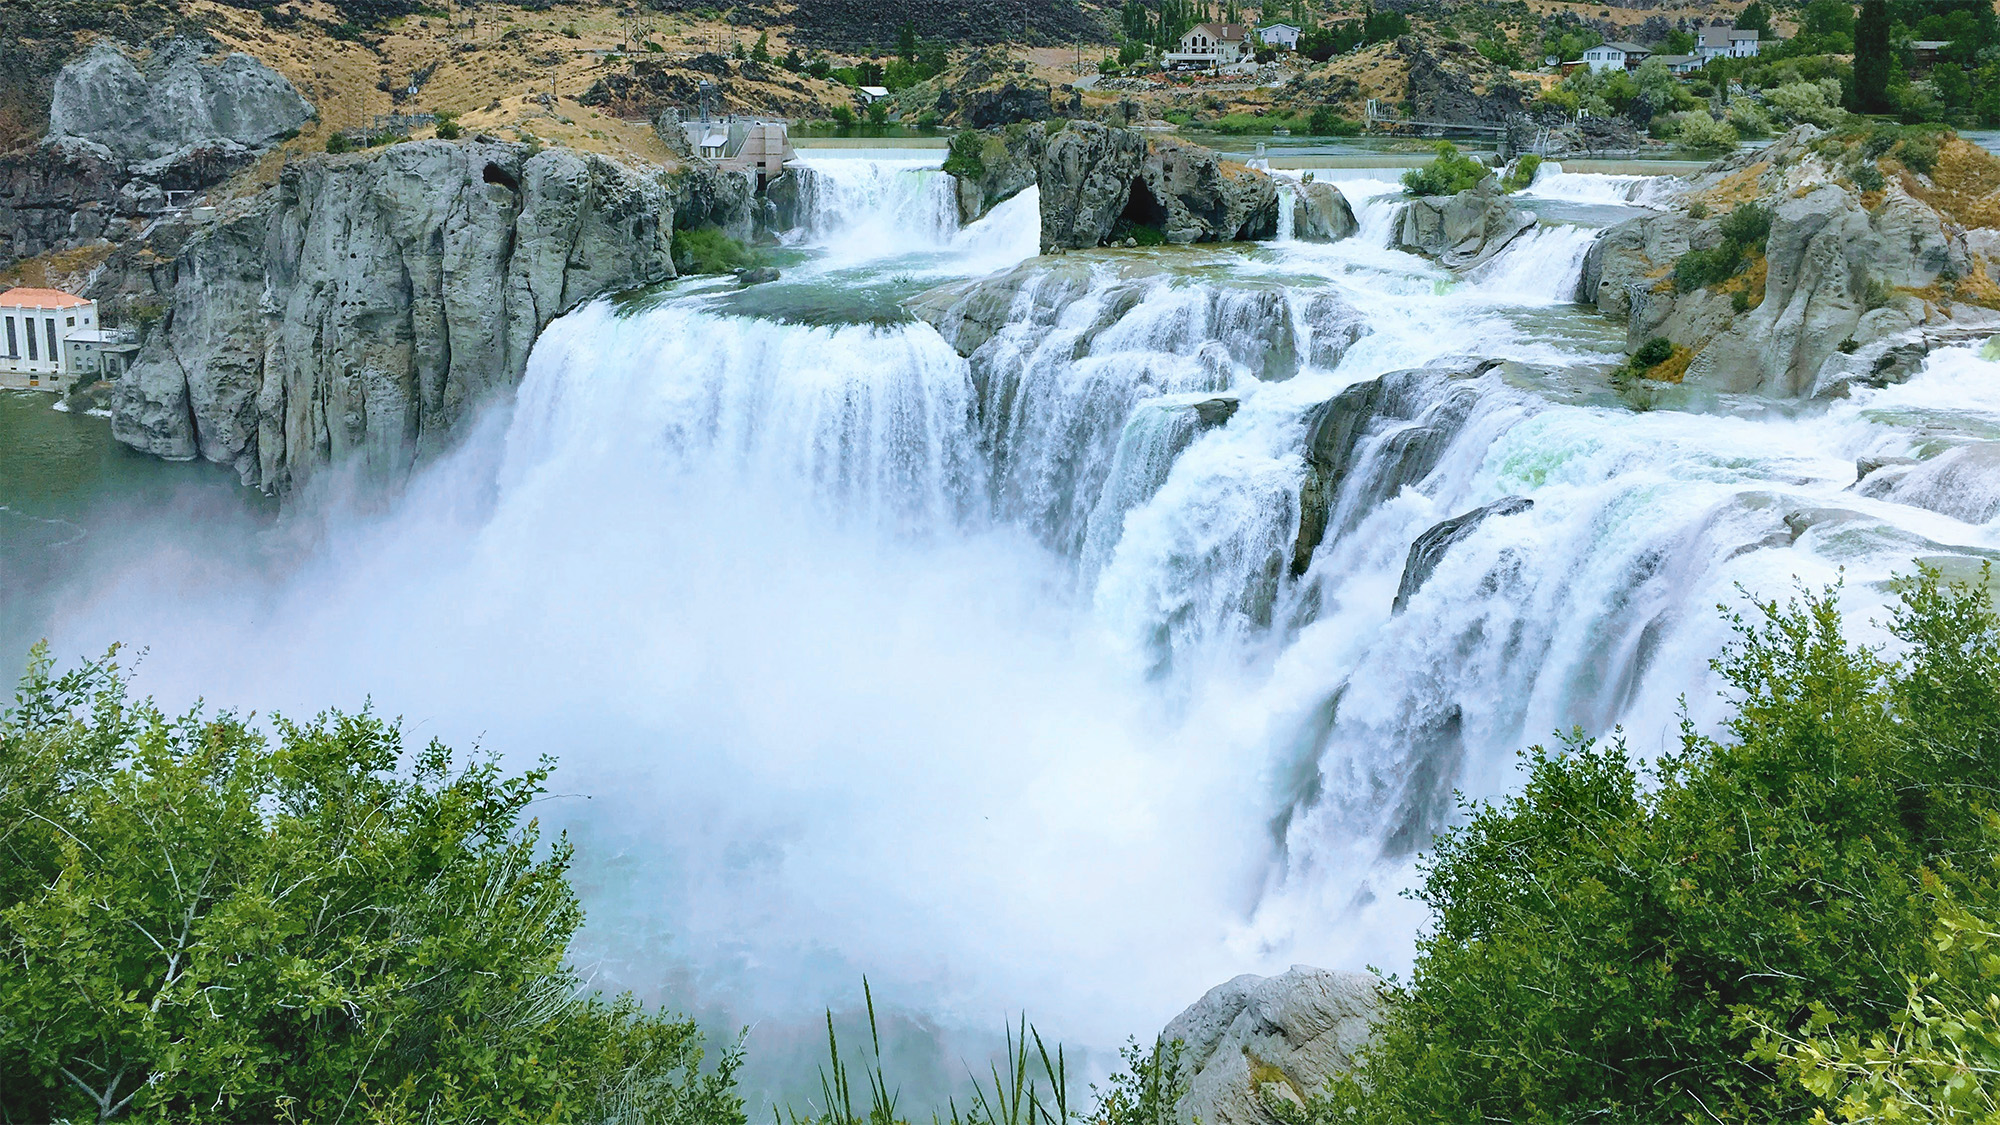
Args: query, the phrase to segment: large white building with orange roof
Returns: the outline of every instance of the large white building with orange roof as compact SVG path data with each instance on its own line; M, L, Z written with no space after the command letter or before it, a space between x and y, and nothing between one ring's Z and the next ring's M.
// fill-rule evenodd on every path
M97 370L96 356L77 356L76 337L94 340L101 336L96 302L54 289L19 287L0 292L0 386L58 389L72 381L85 368Z

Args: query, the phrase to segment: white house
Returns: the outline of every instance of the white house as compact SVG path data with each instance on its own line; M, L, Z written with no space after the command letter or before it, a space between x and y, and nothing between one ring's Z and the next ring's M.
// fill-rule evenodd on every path
M888 97L891 93L886 87L878 86L859 86L857 88L867 102L871 103Z
M1699 29L1696 51L1704 60L1716 57L1731 57L1735 58L1752 57L1759 54L1760 44L1759 31L1752 29L1740 29L1725 25L1716 24Z
M1622 42L1608 42L1584 51L1582 60L1594 71L1625 70L1634 69L1652 53L1647 49L1634 44Z
M1247 30L1242 24L1205 23L1196 26L1183 35L1178 52L1166 52L1163 60L1167 66L1188 66L1223 67L1240 62L1250 54Z
M98 329L96 303L58 290L20 287L0 292L0 386L58 389L78 375L68 342L78 332Z
M1291 51L1296 51L1303 30L1299 27L1285 23L1275 23L1258 29L1258 35L1264 46Z
M1669 71L1676 74L1689 74L1701 68L1707 61L1706 57L1698 55L1655 55L1650 57L1666 66Z

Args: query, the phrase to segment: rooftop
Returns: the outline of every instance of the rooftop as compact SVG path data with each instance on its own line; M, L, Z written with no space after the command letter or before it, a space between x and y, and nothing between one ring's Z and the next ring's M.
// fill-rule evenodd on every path
M43 309L76 307L92 303L86 299L54 289L16 287L0 293L0 307L23 307Z
M1224 23L1204 23L1191 30L1202 31L1216 41L1235 41L1245 39L1246 31L1244 25Z

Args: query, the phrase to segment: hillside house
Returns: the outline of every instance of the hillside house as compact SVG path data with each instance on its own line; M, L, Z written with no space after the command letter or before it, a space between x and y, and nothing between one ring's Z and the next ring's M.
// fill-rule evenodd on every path
M1586 50L1581 61L1594 71L1635 70L1652 52L1648 49L1634 44L1622 42L1607 42Z
M1699 55L1655 55L1651 57L1661 63L1672 73L1679 75L1686 75L1702 68L1708 59Z
M1164 63L1170 67L1184 66L1215 67L1231 66L1248 58L1251 50L1247 29L1241 24L1206 23L1195 26L1182 36L1178 51L1164 54Z
M80 372L71 355L70 340L80 332L98 329L96 302L56 290L19 287L0 292L0 387L62 389Z
M1302 32L1301 28L1285 23L1276 23L1258 28L1258 35L1263 45L1272 48L1296 52Z
M1705 60L1717 57L1746 58L1758 55L1760 48L1760 33L1753 29L1740 29L1720 24L1702 27L1698 33L1696 53Z

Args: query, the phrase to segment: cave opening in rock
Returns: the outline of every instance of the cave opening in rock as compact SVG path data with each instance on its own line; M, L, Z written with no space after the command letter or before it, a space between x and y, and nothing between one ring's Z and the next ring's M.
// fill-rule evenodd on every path
M495 163L488 163L483 170L483 181L488 184L498 184L516 193L520 192L520 185L515 177Z
M1163 234L1168 216L1166 208L1151 191L1142 177L1133 177L1127 203L1120 215L1115 228L1120 239L1129 234L1135 235L1142 244L1158 240L1147 235Z

